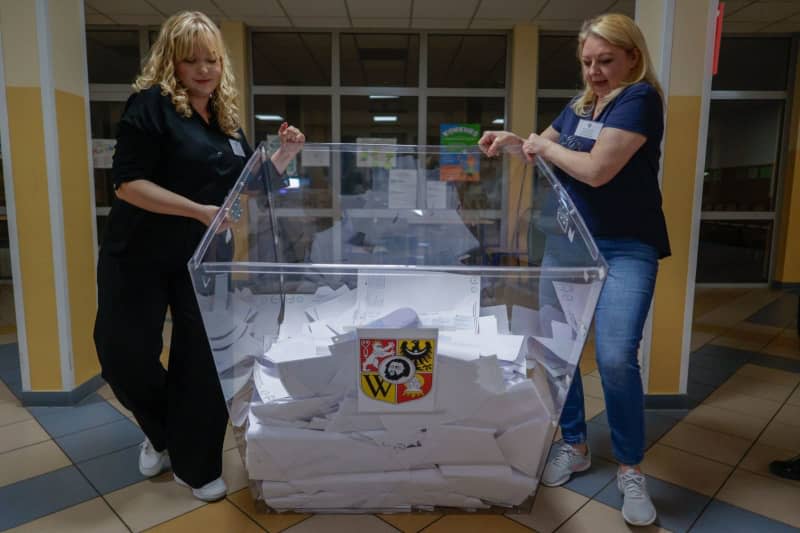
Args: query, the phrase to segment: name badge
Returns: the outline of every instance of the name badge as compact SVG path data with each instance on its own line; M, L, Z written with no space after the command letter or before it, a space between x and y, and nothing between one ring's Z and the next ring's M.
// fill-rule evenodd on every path
M582 119L580 119L575 131L575 135L585 138L596 140L598 137L600 132L603 127L603 124L599 122Z
M233 139L229 139L230 144L233 151L233 152L236 156L245 157L245 154L242 147L241 143L237 140Z

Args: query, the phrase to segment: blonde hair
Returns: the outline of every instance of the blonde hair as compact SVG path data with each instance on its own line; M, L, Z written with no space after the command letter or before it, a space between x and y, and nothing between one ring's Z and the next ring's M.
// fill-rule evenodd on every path
M152 46L141 72L133 84L133 89L138 92L156 85L160 86L162 95L169 95L178 113L188 118L193 114L186 89L177 78L175 71L177 63L193 56L196 45L205 45L210 53L221 61L221 79L210 100L212 109L215 114L221 130L227 135L237 138L240 125L239 111L235 101L237 93L228 55L219 29L206 15L200 12L185 11L174 14L163 23L156 41Z
M622 48L627 52L638 51L638 63L635 67L630 78L623 81L622 86L612 91L597 103L605 105L611 101L623 90L630 85L643 81L650 83L663 98L663 93L655 73L644 36L639 28L631 18L624 14L604 14L588 20L584 23L578 37L578 44L577 55L580 62L583 47L586 40L589 36L596 36L615 46ZM597 95L593 92L584 75L584 88L582 92L570 105L577 115L587 115L593 108Z

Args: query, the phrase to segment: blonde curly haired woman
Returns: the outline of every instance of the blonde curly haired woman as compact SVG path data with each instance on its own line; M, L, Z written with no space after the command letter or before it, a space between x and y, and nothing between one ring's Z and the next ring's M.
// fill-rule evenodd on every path
M195 497L209 502L224 497L228 489L221 477L223 443L228 415L186 264L252 152L243 135L230 63L219 29L206 15L198 12L180 12L166 20L133 89L120 122L112 171L116 194L98 260L98 310L93 334L104 377L121 403L132 412L147 437L140 448L139 469L144 476L154 476L171 466L177 483L191 487ZM302 132L284 123L280 128L281 147L271 158L277 172L282 173L305 141ZM167 308L171 311L172 327L168 371L161 366L162 334Z

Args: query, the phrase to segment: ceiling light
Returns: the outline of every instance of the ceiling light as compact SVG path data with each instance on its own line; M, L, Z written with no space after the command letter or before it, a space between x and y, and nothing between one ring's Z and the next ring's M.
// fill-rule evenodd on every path
M399 96L387 95L369 95L369 99L374 100L399 99Z
M255 117L258 120L262 121L277 122L281 122L285 120L282 116L273 114L256 114Z
M373 116L373 121L377 123L394 123L398 121L398 117L393 115L375 115L377 116Z
M499 125L504 125L505 122L503 118L497 118L492 121L492 124Z

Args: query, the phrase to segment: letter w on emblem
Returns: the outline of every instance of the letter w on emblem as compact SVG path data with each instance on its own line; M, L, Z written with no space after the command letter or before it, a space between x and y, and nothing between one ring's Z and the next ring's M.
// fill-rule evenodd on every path
M392 389L392 385L384 381L380 376L374 375L363 375L362 377L372 393L373 397L377 397L386 398L389 393Z

